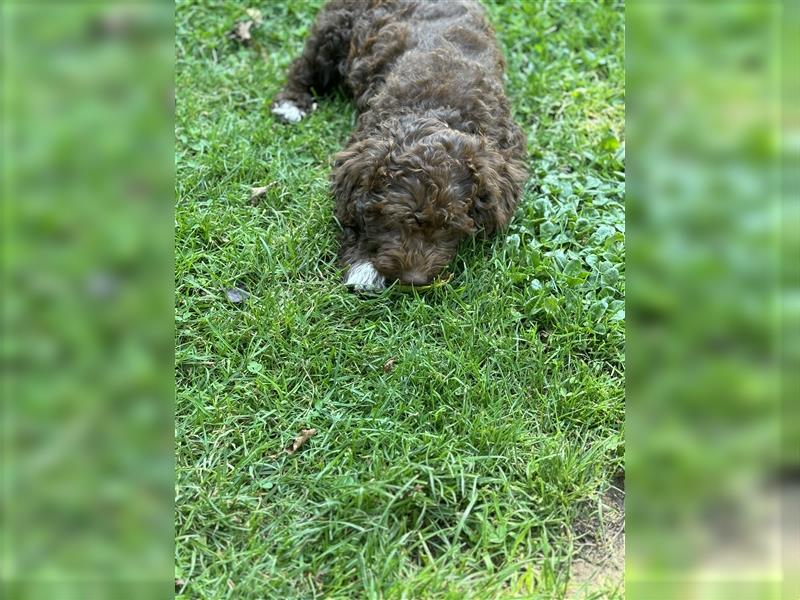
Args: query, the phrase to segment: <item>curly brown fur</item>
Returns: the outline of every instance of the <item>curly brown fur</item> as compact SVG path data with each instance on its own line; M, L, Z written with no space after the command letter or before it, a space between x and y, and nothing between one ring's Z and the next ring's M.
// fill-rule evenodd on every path
M320 10L301 56L294 60L286 87L275 98L272 112L295 122L315 107L313 94L321 95L340 84L355 98L360 116L346 148L335 156L332 178L336 217L343 229L339 259L350 269L345 281L357 287L381 287L386 280L421 285L428 283L452 261L461 239L477 234L489 235L507 226L518 204L525 177L525 137L511 116L502 83L504 60L482 6L473 0L434 2L427 0L332 0Z

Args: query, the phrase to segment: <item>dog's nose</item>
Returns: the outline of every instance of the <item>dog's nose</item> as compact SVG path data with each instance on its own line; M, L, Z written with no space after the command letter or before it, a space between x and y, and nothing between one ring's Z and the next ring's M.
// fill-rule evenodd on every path
M412 285L419 286L428 284L430 282L430 278L424 273L419 271L411 271L402 274L400 278L400 283L407 285Z

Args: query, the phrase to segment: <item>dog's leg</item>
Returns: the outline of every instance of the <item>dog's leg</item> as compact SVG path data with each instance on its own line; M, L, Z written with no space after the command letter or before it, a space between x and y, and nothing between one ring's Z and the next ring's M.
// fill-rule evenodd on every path
M364 292L362 291L376 292L386 288L386 280L375 268L369 258L365 256L359 248L358 240L356 232L353 228L345 227L340 241L339 262L347 268L344 278L344 284L355 291Z
M286 84L273 100L272 112L285 121L293 123L299 122L304 116L316 108L316 103L312 94L322 95L329 91L340 82L346 67L347 54L349 49L353 18L358 6L346 0L335 0L326 4L318 13L301 55L294 60L291 66Z
M382 290L386 287L386 283L385 279L374 267L370 261L360 261L350 265L345 277L345 285L357 291L370 291L374 292Z

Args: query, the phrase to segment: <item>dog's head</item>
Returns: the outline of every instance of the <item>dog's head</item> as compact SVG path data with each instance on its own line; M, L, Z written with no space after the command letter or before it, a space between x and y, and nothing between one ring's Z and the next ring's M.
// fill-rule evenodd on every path
M350 231L358 258L371 261L376 270L388 280L417 285L428 284L451 262L462 239L480 232L488 234L505 227L513 214L525 173L519 163L507 160L478 137L456 131L434 119L421 119L406 127L356 142L335 157L332 177L337 217L341 225Z

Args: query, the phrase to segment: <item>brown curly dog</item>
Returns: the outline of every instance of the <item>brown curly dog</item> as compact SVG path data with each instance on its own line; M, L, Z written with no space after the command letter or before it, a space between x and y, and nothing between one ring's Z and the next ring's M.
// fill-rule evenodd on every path
M521 129L512 119L503 86L504 60L483 8L474 0L431 1L427 0L330 0L317 16L302 54L292 64L287 84L274 100L272 112L288 122L297 122L317 107L314 98L341 84L355 99L360 115L347 147L333 158L332 188L336 201L335 215L343 229L340 258L347 270L344 283L357 289L380 289L393 280L412 285L427 285L451 262L462 239L479 233L487 235L506 227L515 211L526 176L524 165L526 141Z

